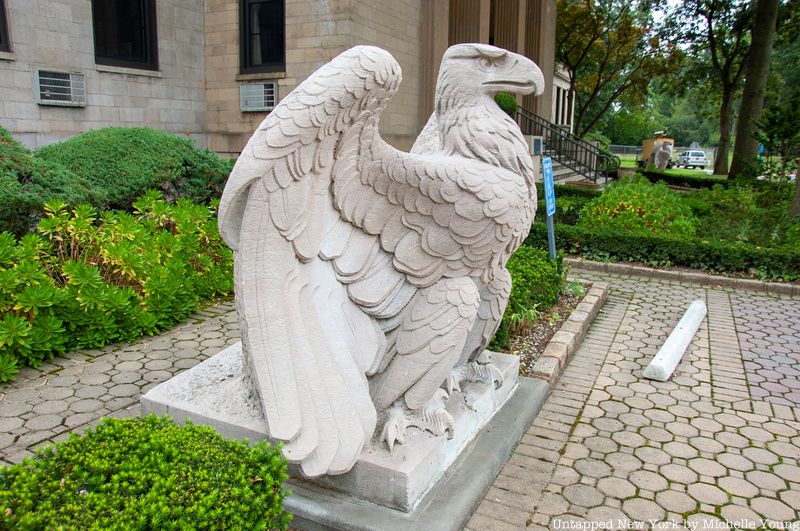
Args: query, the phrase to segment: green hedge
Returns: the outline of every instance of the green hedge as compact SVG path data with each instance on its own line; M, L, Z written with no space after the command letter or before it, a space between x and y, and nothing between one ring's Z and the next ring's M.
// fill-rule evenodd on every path
M39 451L35 458L27 458L20 464L0 469L0 529L117 529L124 530L173 529L286 529L292 517L282 509L287 493L283 485L287 479L286 462L279 450L261 442L249 448L246 443L224 439L211 428L191 425L175 426L170 419L150 417L125 420L108 419L82 436L72 435L69 440Z
M557 261L552 261L546 251L523 245L509 259L507 266L512 278L512 288L508 303L501 324L490 345L489 349L498 349L507 348L509 334L516 329L529 325L538 317L539 312L546 310L557 302L564 284L564 278L562 268L563 256L559 255Z
M43 213L43 204L57 197L69 204L84 202L96 202L98 198L89 181L69 170L57 162L41 160L21 145L7 132L0 127L0 231L5 230L21 236L32 229Z
M102 204L92 203L96 206L128 209L139 196L149 189L160 189L168 200L184 197L198 203L206 203L212 199L220 197L226 180L232 168L232 161L224 160L208 150L196 148L190 140L176 135L145 128L105 128L84 133L64 142L46 146L36 151L36 157L47 162L60 164L73 172L86 178L100 197Z
M232 292L232 253L219 236L215 214L216 206L196 205L182 198L175 204L166 203L155 191L135 202L136 215L120 211L98 212L89 205L79 205L70 211L60 200L47 203L47 216L39 222L39 233L30 233L18 240L8 232L0 235L0 382L13 379L20 365L37 366L50 357L75 348L97 348L112 342L127 341L168 328L188 316L202 302Z
M762 277L787 281L800 279L800 250L794 250L787 247L769 248L740 243L705 241L694 238L678 238L655 233L649 234L609 228L581 227L562 224L555 224L556 245L571 253L583 255L588 258L609 261L623 261L642 262L649 265L674 265L707 270L713 272L748 272L754 268ZM531 246L544 249L547 245L546 226L542 223L535 223L526 242Z
M768 186L773 183L766 181L742 180L730 180L724 177L675 174L676 170L644 170L638 169L637 173L643 176L651 182L655 183L663 181L666 185L690 188L712 188L716 185L720 185L725 188L744 185L757 187Z

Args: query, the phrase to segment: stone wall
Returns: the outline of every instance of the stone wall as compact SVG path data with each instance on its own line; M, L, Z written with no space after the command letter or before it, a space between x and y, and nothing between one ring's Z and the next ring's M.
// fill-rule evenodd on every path
M363 0L353 3L353 27L356 44L366 44L379 46L390 52L402 67L403 79L399 90L383 113L381 119L381 133L385 140L401 149L409 149L426 122L420 120L419 111L421 87L421 25L422 2L429 0Z
M18 139L30 147L34 147L70 137L80 132L107 126L147 126L190 135L204 146L207 142L204 132L205 110L205 67L203 59L203 4L192 0L157 0L157 19L159 71L152 71L95 65L91 7L89 0L41 0L34 2L19 0L6 0L8 23L12 46L11 53L0 53L0 126L12 131ZM35 73L38 68L50 70L84 73L86 83L86 107L59 107L38 104L35 89Z
M282 99L312 72L354 43L350 35L351 21L349 14L349 3L345 0L286 0L286 72L251 74L240 74L239 2L235 0L206 0L205 28L206 36L205 59L206 66L207 128L211 149L225 155L236 156L243 148L251 134L266 116L267 112L241 112L240 107L239 88L242 83L276 80L278 85L278 99Z

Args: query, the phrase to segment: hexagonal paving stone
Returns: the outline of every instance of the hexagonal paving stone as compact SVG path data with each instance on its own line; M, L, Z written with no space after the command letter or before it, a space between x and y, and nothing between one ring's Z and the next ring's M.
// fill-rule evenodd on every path
M606 455L604 460L608 464L616 471L629 472L640 469L642 466L641 460L634 456L626 453L618 452Z
M667 443L663 446L663 450L671 456L686 459L690 459L698 456L698 450L686 443L672 441Z
M764 497L758 497L751 500L751 508L756 512L765 518L780 522L789 522L797 518L795 511L784 503L778 500Z
M660 491L666 489L668 485L666 480L660 475L650 471L642 470L637 470L629 475L629 480L635 485L641 489L652 491Z
M108 392L113 396L118 397L132 397L137 396L141 393L139 387L133 384L119 384L121 385L116 385L110 388Z
M721 508L720 515L728 522L739 522L741 530L747 528L745 525L751 523L756 524L750 528L754 529L757 528L760 524L761 517L756 513L747 507L731 504Z
M772 465L779 462L778 456L768 450L760 448L749 447L742 450L742 456L755 463L767 465Z
M584 446L590 450L602 453L611 453L618 450L618 445L612 440L605 437L596 436L587 438L584 442Z
M685 493L672 490L665 490L656 494L655 501L663 508L667 511L679 514L685 514L696 509L697 507L697 501Z
M665 452L657 448L647 447L640 447L635 450L634 454L645 463L648 463L656 465L661 465L669 463L671 460L669 455Z
M720 478L717 483L717 485L732 495L747 498L752 498L758 494L758 488L744 479L729 476Z
M62 424L63 418L59 415L38 415L25 422L26 429L33 431L49 430Z
M743 472L754 469L755 467L753 462L740 455L727 452L716 455L715 460L729 469Z
M95 399L83 399L70 404L70 410L79 413L87 413L91 412L96 411L103 408L103 402L99 400Z
M630 431L619 431L612 434L612 439L623 447L635 448L646 444L645 438L638 434Z
M598 490L607 496L619 499L626 499L636 494L636 487L628 481L624 479L615 477L608 477L600 479L597 486Z
M652 520L661 521L665 516L665 510L653 501L640 498L631 498L623 502L622 509L632 521L641 522Z
M603 501L603 496L596 488L585 485L570 485L564 488L563 493L564 498L574 505L589 508L600 505Z
M705 437L693 437L689 439L689 444L691 445L701 452L705 452L715 454L725 451L725 447L720 443L714 439Z
M774 440L774 435L768 431L761 428L756 427L752 426L746 426L738 430L741 435L752 441L762 442L766 442Z
M698 480L698 474L691 469L685 466L672 463L659 467L659 472L670 481L687 485L694 483Z
M68 410L69 404L63 400L49 400L47 401L41 402L34 406L32 411L38 415L58 414Z
M704 476L719 477L725 475L726 471L724 467L718 463L709 459L703 458L696 458L688 461L689 467L699 474Z
M746 472L745 477L749 482L762 489L777 491L787 488L787 484L782 478L767 472L756 470L754 471Z
M704 483L695 483L688 486L687 493L701 504L707 504L717 506L719 506L729 501L728 495L722 490L716 486Z
M651 426L647 426L640 429L639 433L648 440L663 443L665 443L673 440L674 438L673 434L662 428Z
M595 459L582 459L575 462L574 467L581 475L596 478L602 478L611 475L611 467L603 461Z

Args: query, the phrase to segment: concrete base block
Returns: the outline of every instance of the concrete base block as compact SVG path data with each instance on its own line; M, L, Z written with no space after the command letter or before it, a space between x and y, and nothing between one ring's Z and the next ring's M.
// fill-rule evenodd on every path
M547 392L548 385L523 379L518 385L518 357L494 353L493 362L503 373L505 383L498 390L489 384L467 383L462 385L463 393L454 393L445 405L455 420L454 438L449 439L410 427L405 444L395 446L392 454L384 444L374 439L364 450L361 457L352 470L346 474L309 479L303 478L298 468L290 464L294 495L287 507L298 516L298 521L320 521L315 515L331 504L349 503L348 507L367 507L370 514L378 511L390 516L420 523L414 516L424 510L424 501L436 496L431 489L440 489L446 478L457 473L451 465L474 451L476 437L480 440L490 434L507 442L493 448L501 452L499 465L488 475L493 479L534 416ZM168 414L179 423L189 419L196 423L212 426L225 436L238 439L247 438L253 441L267 439L265 422L242 377L241 345L237 344L150 390L141 400L143 412L160 415ZM492 417L501 417L508 407L503 406L510 401L518 405L511 408L513 417L499 434ZM470 466L470 476L483 477L492 466L484 467L485 456ZM336 520L339 510L336 515L325 516L322 523ZM522 395L527 395L524 406L518 403ZM489 484L483 483L477 500ZM342 528L357 528L353 521ZM542 398L531 402L531 393Z

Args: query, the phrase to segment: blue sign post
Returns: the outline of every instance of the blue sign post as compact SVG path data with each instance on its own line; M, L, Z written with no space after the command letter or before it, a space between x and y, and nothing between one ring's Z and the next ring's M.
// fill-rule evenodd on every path
M548 246L549 254L552 260L556 260L556 255L553 216L556 211L556 207L552 167L552 161L550 157L542 157L543 176L545 195L547 220Z

